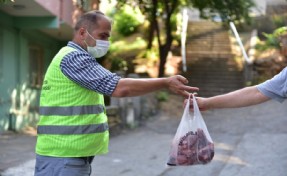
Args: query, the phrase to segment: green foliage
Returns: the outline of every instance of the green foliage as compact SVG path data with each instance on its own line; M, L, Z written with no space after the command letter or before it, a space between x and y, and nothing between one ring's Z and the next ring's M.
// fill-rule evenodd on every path
M159 58L159 54L157 49L155 48L153 48L149 50L145 50L141 52L137 55L136 60L134 62L138 64L144 64L148 66L153 66L158 62Z
M171 17L171 24L170 22L172 31L176 31L177 30L177 26L182 23L178 21L178 19L177 14L173 14Z
M14 0L0 0L0 5L3 4L9 3L10 2L14 2Z
M272 48L279 49L281 48L281 44L280 37L287 34L287 26L283 26L285 27L281 27L274 30L273 33L270 34L264 33L263 34L266 38L265 42L261 43L256 45L256 49L263 51Z
M140 58L149 58L153 60L156 60L159 56L158 51L154 48L153 48L149 50L145 50L137 56Z
M157 100L161 102L164 102L168 100L169 98L169 93L165 91L159 91L156 95Z
M110 58L109 60L111 63L111 69L109 70L114 71L126 71L127 69L127 63L124 59L120 58L116 58L118 57L114 58Z
M278 15L274 15L272 18L272 20L276 28L280 28L279 27L287 25L285 22L286 17L287 18L286 14L285 16L283 15L284 16Z
M127 71L129 67L129 62L126 61L128 54L128 57L135 57L138 53L139 51L143 50L146 46L146 42L140 37L135 37L134 35L127 37L126 36L125 40L117 40L119 41L112 42L108 53L104 58L107 62L107 66L109 67L111 71Z
M145 39L144 41L141 37L137 37L131 42L127 40L121 40L113 42L110 47L109 52L113 53L126 52L136 49L143 48L147 45L146 44Z
M263 47L265 50L269 48L276 48L276 49L280 48L280 45L277 37L274 36L274 34L270 34L264 33L262 34L266 37L265 46L266 47Z
M124 36L128 36L136 32L138 28L143 22L143 17L141 13L138 8L132 8L132 7L128 5L124 5L121 9L115 12L114 17L115 22L114 25L116 31L120 34Z
M232 21L237 22L242 22L242 20L245 22L250 23L251 18L249 16L249 12L250 8L255 6L254 2L251 0L190 0L193 6L194 7L199 9L201 13L201 17L204 18L211 18L216 14L218 13L220 15L223 22L228 22Z
M287 26L285 26L275 29L275 31L273 33L274 36L278 38L283 35L286 35L287 33Z

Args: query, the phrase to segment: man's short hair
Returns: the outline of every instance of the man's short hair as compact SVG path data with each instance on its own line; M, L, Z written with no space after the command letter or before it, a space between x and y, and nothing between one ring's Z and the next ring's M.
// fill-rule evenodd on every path
M77 22L74 28L74 31L78 31L82 27L87 29L88 31L92 31L96 28L98 27L98 22L100 18L106 17L105 14L100 11L96 10L94 10L89 12L88 12L82 15Z

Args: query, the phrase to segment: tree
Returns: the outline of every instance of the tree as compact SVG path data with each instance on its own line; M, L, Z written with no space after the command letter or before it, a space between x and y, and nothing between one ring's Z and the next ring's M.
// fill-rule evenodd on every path
M229 23L230 21L241 22L250 22L249 10L255 5L253 1L254 0L190 0L191 4L192 3L193 7L198 9L202 18L211 18L218 13L220 16L223 22L225 22Z
M242 21L242 19L249 20L249 9L254 5L252 0L132 0L118 0L118 8L123 7L124 4L127 4L135 6L139 6L140 10L146 17L149 22L149 29L148 46L148 50L151 46L151 43L155 36L157 39L160 58L159 72L158 77L164 76L164 68L166 61L169 50L170 51L173 39L174 39L173 33L172 22L172 17L180 11L182 7L191 5L192 6L199 9L202 17L210 18L209 13L205 13L206 8L210 10L210 14L219 13L224 21ZM162 26L159 25L162 24Z
M76 24L77 21L82 14L88 11L93 10L98 10L99 8L99 6L100 0L72 0L73 2L73 4L75 8L73 12L72 17L73 24Z
M180 9L179 7L184 5L188 1L178 0L140 0L134 1L118 0L118 6L121 7L125 4L135 5L139 6L141 11L146 17L149 22L148 39L148 44L147 48L150 49L152 46L152 42L155 36L157 40L160 59L159 72L158 77L164 76L164 68L166 61L169 50L170 51L173 39L174 39L172 25L172 17L178 13ZM162 24L162 27L159 25Z
M14 2L14 0L0 0L0 5L3 4L9 3L10 2Z

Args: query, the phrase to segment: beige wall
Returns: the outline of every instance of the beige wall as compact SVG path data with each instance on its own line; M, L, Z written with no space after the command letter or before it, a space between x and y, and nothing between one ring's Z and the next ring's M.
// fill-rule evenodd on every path
M69 26L73 26L72 17L74 9L73 2L72 0L36 0L39 4L52 13L56 16L58 16L61 21L69 25Z
M72 0L62 0L63 4L62 5L63 9L62 7L63 11L62 14L63 20L64 22L73 27L74 25L73 26L73 21L72 19L75 8L75 6L73 4Z
M60 0L36 0L36 2L40 4L42 6L48 10L56 16L60 16Z

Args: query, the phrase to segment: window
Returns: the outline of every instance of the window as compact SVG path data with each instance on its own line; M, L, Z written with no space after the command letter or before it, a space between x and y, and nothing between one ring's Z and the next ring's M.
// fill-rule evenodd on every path
M44 63L43 52L43 48L40 46L34 45L30 45L29 48L29 71L30 85L31 87L40 88L42 84L43 80L43 67Z
M2 74L3 68L3 60L4 60L3 56L4 58L3 53L3 32L0 28L0 83L2 79L3 74L2 76L3 72Z

